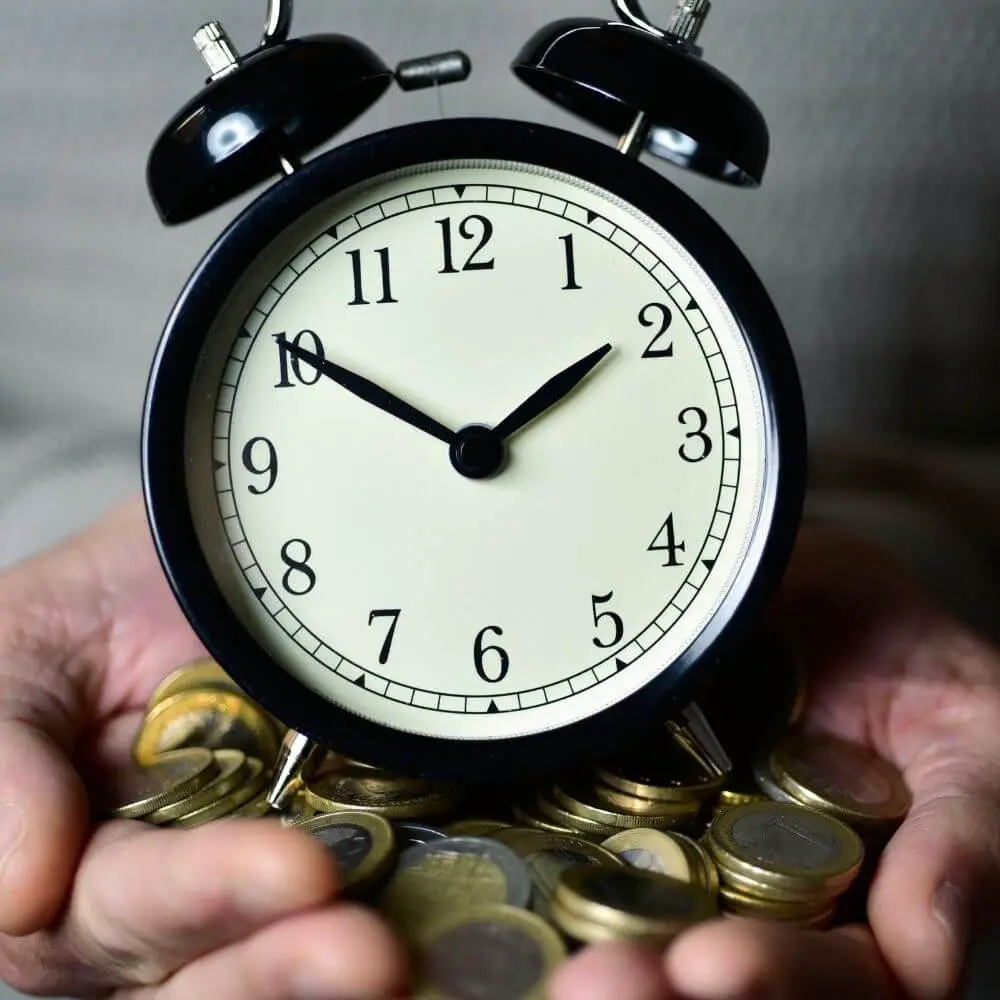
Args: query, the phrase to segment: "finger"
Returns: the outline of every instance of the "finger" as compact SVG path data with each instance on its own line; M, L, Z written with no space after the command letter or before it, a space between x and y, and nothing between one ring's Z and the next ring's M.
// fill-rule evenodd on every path
M828 932L806 931L772 922L728 918L693 929L679 939L663 957L667 981L686 1000L744 1000L751 997L766 997L770 1000L845 1000L902 1000L902 994L883 961L871 934L863 928L845 928Z
M214 1000L358 1000L382 1000L405 987L406 963L402 947L374 913L356 906L339 905L322 911L287 919L242 942L216 952L184 968L153 994L156 1000L189 1000L193 997L210 997ZM121 1000L134 1000L127 992Z
M329 854L319 842L270 821L228 821L189 831L158 830L127 823L112 823L100 828L81 859L73 894L57 932L25 940L21 964L27 969L50 969L49 979L28 986L79 995L82 985L95 992L116 987L156 984L195 959L238 940L280 918L328 903L336 891L336 871ZM16 950L6 960L17 971L19 957Z
M65 753L34 720L39 717L27 700L19 704L12 683L0 681L0 934L25 935L47 926L62 906L89 826L87 796Z
M912 995L921 1000L939 1000L950 995L960 981L970 943L978 932L995 923L1000 901L1000 822L995 805L1000 799L995 762L953 758L926 777L917 776L915 783L916 800L910 815L883 855L869 897L869 918L886 957Z
M585 950L560 966L550 982L548 994L550 1000L672 1000L679 995L668 986L662 970L659 951L615 943L594 946Z

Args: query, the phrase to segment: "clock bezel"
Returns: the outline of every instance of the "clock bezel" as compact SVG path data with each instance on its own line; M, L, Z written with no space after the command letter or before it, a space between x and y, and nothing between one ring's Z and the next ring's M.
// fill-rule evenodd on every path
M143 421L142 472L147 513L156 550L177 601L207 649L251 696L277 715L287 725L349 755L415 775L471 781L493 780L549 771L615 750L623 737L682 703L758 617L783 575L800 522L806 475L805 416L798 374L781 321L759 279L731 239L695 202L652 169L588 138L546 126L506 120L477 118L424 122L373 134L323 154L263 193L219 237L190 277L168 320L150 373ZM734 611L725 600L690 647L643 688L598 714L555 730L500 740L440 739L394 730L333 705L290 676L256 644L222 595L199 544L187 496L185 438L190 383L205 337L237 282L263 251L302 216L338 192L383 174L431 162L472 159L518 161L566 173L602 188L632 205L674 236L704 270L727 303L753 354L771 424L766 461L778 464L763 508L774 511L770 531L743 597Z

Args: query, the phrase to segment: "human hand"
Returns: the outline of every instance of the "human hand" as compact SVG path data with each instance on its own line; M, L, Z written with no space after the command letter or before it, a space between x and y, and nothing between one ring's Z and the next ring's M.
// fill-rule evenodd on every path
M914 798L912 810L879 861L868 901L869 926L845 926L825 933L739 919L718 920L691 929L661 954L618 945L589 949L561 967L549 990L553 1000L859 1000L943 1000L957 990L970 941L1000 917L1000 654L934 603L884 552L838 529L811 524L802 531L793 561L774 609L775 626L800 649L811 675L806 724L866 745L902 769Z
M317 1000L385 997L405 982L404 960L394 939L371 912L334 902L337 873L323 845L273 822L233 820L190 831L158 829L127 821L91 824L88 790L94 775L126 758L148 696L168 671L205 653L165 587L140 504L133 500L80 537L0 577L0 978L24 992L137 1000Z

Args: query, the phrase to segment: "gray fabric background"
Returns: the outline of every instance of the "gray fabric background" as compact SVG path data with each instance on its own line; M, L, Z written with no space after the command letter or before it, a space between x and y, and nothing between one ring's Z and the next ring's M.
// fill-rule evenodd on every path
M947 472L974 492L996 468L985 449L1000 433L1000 337L1000 6L996 0L825 0L719 0L702 39L711 60L755 97L771 126L774 158L760 192L728 189L663 168L716 216L756 265L783 315L802 368L814 435L845 437L896 459L948 452ZM146 371L171 301L206 246L239 207L230 206L178 231L160 227L144 189L145 159L154 136L205 76L188 37L201 22L218 16L244 49L259 38L265 4L236 0L29 0L4 0L0 31L0 564L8 563L81 526L137 484L137 428ZM461 45L476 64L471 82L444 92L447 112L527 118L587 130L543 102L510 76L506 65L533 30L559 15L609 15L611 6L597 0L370 0L354 5L299 0L295 32L333 30L358 35L389 61ZM853 518L895 541L930 578L949 585L972 617L991 625L995 604L985 598L991 569L968 533L916 514L917 528L892 529L877 503L850 507ZM347 135L437 114L433 95L393 93ZM668 4L646 0L651 18L664 19ZM848 468L846 487L865 476Z

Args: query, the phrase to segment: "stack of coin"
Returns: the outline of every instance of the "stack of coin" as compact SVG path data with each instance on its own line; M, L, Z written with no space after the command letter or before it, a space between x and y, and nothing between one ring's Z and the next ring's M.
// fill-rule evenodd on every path
M902 820L911 806L911 795L899 771L865 748L828 734L808 734L796 733L785 738L756 764L755 775L758 784L773 800L793 802L817 810L849 824L869 843L885 842Z
M246 817L265 815L267 808L264 793L268 775L260 761L246 756L242 751L225 749L213 751L201 747L165 752L147 765L130 764L103 782L104 806L109 815L124 819L140 819L156 825L170 825L190 828L239 812Z
M170 675L154 692L147 706L146 717L134 741L133 752L136 761L142 764L151 762L164 752L191 747L240 750L249 758L255 758L270 772L276 760L283 728L275 719L249 698L213 660L203 659L181 668Z
M867 848L871 858L910 805L900 773L868 751L834 738L794 734L769 742L758 758L737 756L732 773L724 773L667 724L601 764L513 791L493 792L395 774L331 751L310 773L298 776L282 814L269 809L263 793L276 760L283 727L256 704L214 663L205 659L173 673L154 693L134 746L136 764L105 782L104 809L110 815L165 825L192 826L222 818L275 817L324 843L339 867L344 894L377 907L415 951L418 996L444 999L487 994L542 1000L546 977L571 948L602 939L665 942L689 925L722 912L816 927L828 927L847 888L863 907L864 881L856 878ZM784 670L791 682L768 729L786 729L801 703L794 671ZM749 729L734 744L749 747ZM449 956L469 955L456 965Z
M796 805L780 802L735 805L713 820L705 836L705 846L713 855L720 876L722 905L728 913L790 922L809 927L828 927L834 918L838 898L843 895L860 872L864 856L864 844L850 827L824 814Z
M551 902L551 920L567 937L583 943L618 940L646 943L665 943L694 924L714 917L718 911L716 900L705 890L658 873L627 868L581 865L569 868L560 875Z

